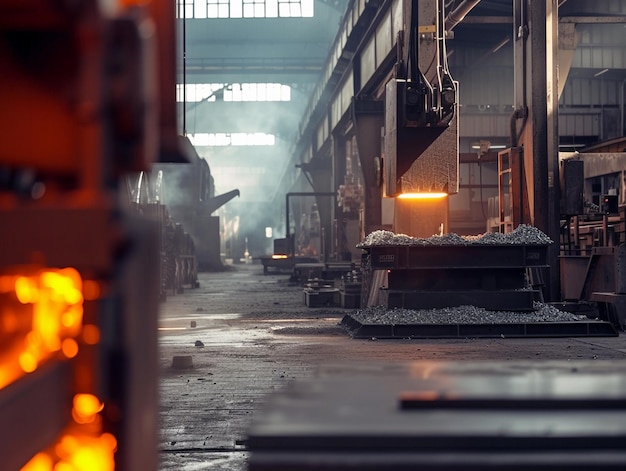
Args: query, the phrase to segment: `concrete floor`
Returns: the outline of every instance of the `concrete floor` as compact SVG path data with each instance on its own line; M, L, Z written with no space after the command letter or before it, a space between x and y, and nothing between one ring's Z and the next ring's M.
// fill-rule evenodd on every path
M374 363L381 365L420 360L553 360L592 361L626 360L625 336L600 338L406 340L357 340L348 338L338 323L348 310L337 308L306 308L301 286L290 284L288 273L264 275L262 265L236 265L225 272L199 274L200 287L169 298L161 306L159 325L161 378L160 383L161 404L160 469L186 471L199 470L246 471L248 455L245 441L251 422L270 393L284 389L290 382L331 374L348 375L352 364L355 368ZM189 369L173 369L173 356L192 356L193 367Z

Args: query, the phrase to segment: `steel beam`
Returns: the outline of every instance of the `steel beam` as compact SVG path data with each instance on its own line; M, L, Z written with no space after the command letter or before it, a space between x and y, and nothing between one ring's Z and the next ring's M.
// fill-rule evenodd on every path
M558 85L557 72L558 30L558 8L556 0L545 0L531 4L530 0L517 0L514 5L514 33L515 95L516 111L513 119L523 118L521 129L517 132L517 126L512 126L511 138L513 146L523 146L524 157L524 170L528 176L528 193L530 209L530 220L525 222L531 224L550 236L554 240L559 240L559 200L560 196L558 156ZM557 246L550 248L548 285L545 293L547 300L555 301L560 298L558 253L559 249Z
M381 187L382 183L381 167L382 135L381 131L384 125L384 103L380 101L354 101L352 104L354 125L359 158L363 175L364 191L365 218L363 222L365 235L380 228L382 223L382 212L381 205L382 191Z

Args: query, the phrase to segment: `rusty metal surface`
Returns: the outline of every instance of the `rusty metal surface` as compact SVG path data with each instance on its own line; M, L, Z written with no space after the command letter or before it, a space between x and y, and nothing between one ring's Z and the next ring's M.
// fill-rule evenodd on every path
M0 226L7 229L0 232L0 246L11 249L0 252L0 265L7 266L33 263L45 263L51 266L72 266L78 268L106 272L112 269L113 261L110 254L123 242L122 234L114 228L110 209L103 206L97 207L67 208L61 205L53 205L46 207L42 206L7 210L3 208L0 212Z
M249 456L246 439L252 420L262 412L270 394L291 387L297 382L323 376L348 377L376 363L383 364L388 371L394 370L399 363L417 360L449 360L463 366L469 360L499 359L538 362L549 360L585 360L602 362L606 360L626 360L626 347L623 336L604 338L571 338L477 339L471 338L418 340L350 339L338 324L345 313L354 309L306 308L301 286L289 284L289 274L263 275L262 264L236 266L232 271L199 274L200 287L169 299L162 304L159 323L160 331L160 469L176 471L218 470L223 471L243 471L247 469ZM192 355L194 368L179 370L171 369L173 355ZM202 342L202 347L195 347L196 340Z

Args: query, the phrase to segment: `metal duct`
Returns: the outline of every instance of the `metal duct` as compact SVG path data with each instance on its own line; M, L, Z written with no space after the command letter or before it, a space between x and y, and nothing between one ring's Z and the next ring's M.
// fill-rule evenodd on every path
M463 20L466 15L481 1L479 0L464 0L461 4L447 15L445 19L445 27L446 31L450 31Z

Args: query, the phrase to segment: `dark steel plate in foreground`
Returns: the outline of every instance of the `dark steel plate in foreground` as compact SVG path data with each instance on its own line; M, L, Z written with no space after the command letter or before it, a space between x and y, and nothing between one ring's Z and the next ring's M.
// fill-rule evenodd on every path
M508 338L535 337L601 337L618 336L618 332L611 323L602 321L543 322L488 324L365 324L355 319L352 315L348 314L342 318L341 325L347 329L351 337L359 339L368 338L394 339L421 338L494 338L501 337Z
M257 416L248 436L249 471L324 470L406 470L437 471L464 470L617 470L626 468L626 372L623 362L424 362L395 365L369 364L361 369L355 365L349 374L322 376L300 383L270 398L263 413ZM409 394L420 406L406 409L402 402ZM450 407L449 403L457 401L459 407Z

